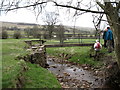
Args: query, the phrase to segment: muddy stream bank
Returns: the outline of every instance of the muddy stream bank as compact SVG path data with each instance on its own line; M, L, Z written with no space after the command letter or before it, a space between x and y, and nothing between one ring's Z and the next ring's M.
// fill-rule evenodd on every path
M55 74L58 80L63 88L108 88L108 87L104 85L104 77L101 76L99 77L94 74L93 71L89 70L88 71L88 67L84 67L84 68L80 66L76 65L74 65L74 64L67 61L66 62L58 60L55 60L58 58L50 57L48 55L47 59L47 63L49 64L48 70L52 72L54 74Z

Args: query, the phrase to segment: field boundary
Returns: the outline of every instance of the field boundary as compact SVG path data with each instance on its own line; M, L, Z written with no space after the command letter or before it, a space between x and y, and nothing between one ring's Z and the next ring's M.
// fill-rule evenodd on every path
M92 43L88 43L90 44L61 44L49 45L45 45L45 47L66 47L79 46L93 46L95 44Z

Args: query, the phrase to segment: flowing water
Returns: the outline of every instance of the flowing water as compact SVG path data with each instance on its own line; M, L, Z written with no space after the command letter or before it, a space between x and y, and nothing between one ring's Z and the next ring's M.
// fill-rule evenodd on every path
M66 64L62 64L58 63L53 60L51 59L53 58L48 58L47 62L49 65L48 71L49 70L57 76L60 78L58 80L62 83L63 87L65 85L68 87L78 87L82 88L82 87L84 88L85 87L89 88L87 87L92 88L100 88L104 85L103 84L104 81L102 77L98 77L94 75L93 74L91 71L85 70L81 67L78 67L74 65ZM60 79L61 78L63 79Z

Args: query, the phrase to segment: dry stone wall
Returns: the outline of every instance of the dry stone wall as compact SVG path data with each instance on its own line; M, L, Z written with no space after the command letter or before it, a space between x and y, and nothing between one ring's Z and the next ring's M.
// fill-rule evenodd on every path
M28 49L26 50L30 51L30 54L26 55L27 56L22 57L22 59L23 59L28 62L32 62L31 63L40 65L42 67L47 67L45 66L49 64L47 64L46 55L46 49L44 45L40 45L42 46L32 46ZM20 59L21 59L21 57L19 58Z

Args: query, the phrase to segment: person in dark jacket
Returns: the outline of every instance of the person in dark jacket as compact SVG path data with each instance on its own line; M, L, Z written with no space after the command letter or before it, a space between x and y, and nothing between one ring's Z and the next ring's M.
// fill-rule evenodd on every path
M105 37L107 41L108 52L111 53L113 49L113 34L110 28L111 27L107 27L107 31Z
M113 38L113 34L110 28L111 27L107 27L106 38L108 40L112 40Z
M103 33L104 45L105 48L107 48L107 40L106 35L107 29L105 29Z

